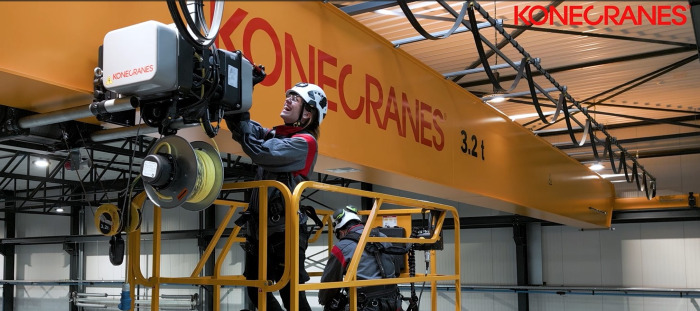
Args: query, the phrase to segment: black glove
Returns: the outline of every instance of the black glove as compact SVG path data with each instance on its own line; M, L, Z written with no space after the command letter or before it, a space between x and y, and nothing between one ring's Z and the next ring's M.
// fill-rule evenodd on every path
M253 67L253 71L252 75L253 79L253 85L255 85L263 81L266 77L265 68L263 65L257 65Z
M229 126L233 125L230 123L238 123L242 121L249 121L250 119L250 113L246 111L246 112L232 114L228 114L224 116L224 118Z
M232 133L232 138L237 141L240 141L243 133L241 127L245 124L241 124L250 121L250 116L249 112L240 113L234 114L224 116L224 120L225 120L229 129Z

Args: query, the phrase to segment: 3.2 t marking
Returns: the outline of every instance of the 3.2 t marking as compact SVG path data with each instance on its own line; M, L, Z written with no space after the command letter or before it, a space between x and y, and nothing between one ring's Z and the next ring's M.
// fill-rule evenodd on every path
M461 130L462 139L462 143L460 147L461 151L466 154L470 155L476 158L479 158L479 151L476 150L480 147L481 160L485 160L485 145L483 140L479 143L477 136L473 133L470 137L465 130ZM471 144L471 149L470 147Z

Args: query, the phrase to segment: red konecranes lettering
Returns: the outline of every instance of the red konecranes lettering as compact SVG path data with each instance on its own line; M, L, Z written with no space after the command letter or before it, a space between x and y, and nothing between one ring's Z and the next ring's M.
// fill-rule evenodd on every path
M154 65L148 65L140 67L139 67L122 71L116 72L112 74L112 78L113 80L117 80L123 78L128 78L126 77L134 76L146 73L151 72L154 70Z
M635 6L626 5L622 7L611 5L604 5L601 12L597 12L594 5L583 6L579 5L565 5L561 7L536 5L534 6L518 6L514 6L515 21L515 25L525 24L526 25L553 25L557 23L564 25L597 25L601 24L606 25L612 24L617 25L628 23L635 25L641 25L645 23L653 25L682 25L686 23L688 18L685 14L689 7L685 5L654 5L650 7L646 7L641 5ZM541 18L535 18L539 14Z
M302 56L292 34L285 32L280 36L272 25L264 19L258 17L248 18L249 12L239 8L223 23L217 39L223 43L223 47L228 50L237 50L232 41L233 37L242 38L242 51L250 61L254 62L255 54L251 42L254 34L257 42L263 38L269 41L275 51L273 64L265 64L267 76L261 85L275 85L282 77L285 88L290 88L292 84L292 73L296 73L304 80L321 86L329 97L339 98L339 102L329 100L329 111L341 112L347 117L354 120L361 119L367 124L374 125L381 130L395 132L399 137L412 138L415 142L439 151L443 151L445 144L445 135L443 129L447 117L442 110L418 98L411 98L409 94L385 83L369 73L364 73L364 94L360 91L350 90L349 81L353 73L352 63L342 64L337 57L310 44L307 48L307 60Z

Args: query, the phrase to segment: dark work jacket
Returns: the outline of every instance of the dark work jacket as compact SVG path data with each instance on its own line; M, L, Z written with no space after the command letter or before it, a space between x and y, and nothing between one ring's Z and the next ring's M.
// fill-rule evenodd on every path
M277 180L284 184L292 191L302 181L306 180L308 175L312 173L318 153L317 142L314 136L299 127L288 126L284 125L269 129L263 127L255 121L249 120L237 122L238 128L232 130L234 140L240 143L244 152L250 157L253 163L257 165L257 170L255 180ZM268 234L285 231L285 214L284 203L280 193L276 188L268 188ZM258 213L259 207L258 190L254 189L251 194L251 199L249 203L249 210L253 213L247 224L248 236L257 237L258 233ZM307 216L301 212L298 216L301 226L305 225Z
M358 244L351 239L341 239L333 247L327 263L320 280L322 282L327 282L342 281L346 271L347 267L353 256ZM356 280L381 279L382 277L377 262L374 257L364 250L357 267ZM319 303L323 305L328 304L339 292L340 288L334 288L330 289L323 289L319 290ZM350 227L349 232L356 232L361 234L365 227L362 223ZM391 247L390 243L381 242L386 248ZM379 236L385 237L386 235L380 233Z

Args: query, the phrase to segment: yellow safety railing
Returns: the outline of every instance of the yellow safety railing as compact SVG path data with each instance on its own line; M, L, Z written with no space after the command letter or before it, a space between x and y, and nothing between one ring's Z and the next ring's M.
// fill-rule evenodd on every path
M278 291L290 282L290 301L292 310L298 309L298 291L338 288L348 288L350 295L350 311L357 311L357 288L367 286L427 282L431 284L432 310L437 311L437 281L453 281L455 285L455 310L460 310L461 299L460 290L459 229L454 229L454 274L441 275L437 273L436 265L432 264L429 272L421 276L410 277L408 273L403 273L397 278L370 280L357 280L355 275L362 252L356 252L349 264L345 279L341 282L311 283L299 284L299 247L286 247L283 277L276 283L267 280L267 239L262 238L258 239L258 280L248 280L242 275L221 275L221 267L234 242L246 242L245 238L237 237L241 228L234 224L233 229L215 260L215 267L211 275L201 276L204 265L208 261L236 211L247 209L248 203L225 200L214 200L216 206L228 206L227 212L189 277L164 277L160 276L161 234L161 207L154 206L153 242L151 276L146 278L141 271L140 254L141 233L139 229L128 234L127 279L132 289L131 296L135 301L135 286L139 285L152 288L151 310L159 310L158 298L161 284L178 284L209 285L213 287L213 310L220 310L221 286L257 287L259 291L258 300L258 310L266 310L266 293ZM371 211L360 211L360 215L367 215L366 228L371 228L374 222L385 215L408 216L433 211L442 212L434 225L432 236L428 238L392 237L369 237L369 230L364 231L358 242L358 249L363 249L367 242L377 242L431 244L439 240L446 214L451 213L456 228L459 228L459 217L455 208L441 204L314 182L303 182L298 185L292 194L284 184L276 181L255 181L224 184L221 190L259 189L259 237L267 237L267 198L268 188L276 188L281 192L285 205L285 235L286 245L292 246L297 244L299 237L299 224L297 216L303 191L312 189L371 199L374 201ZM331 211L317 211L329 233L332 233ZM146 198L145 192L134 197L133 205L142 206ZM309 240L311 244L321 238L323 230L319 229ZM401 209L381 209L388 204L405 207ZM436 250L430 250L430 262L435 262ZM328 251L333 245L332 234L328 234ZM410 222L402 226L410 233ZM319 276L320 272L311 272L311 276Z
M224 200L214 200L215 205L229 206L227 212L197 264L189 277L160 277L161 236L161 207L154 207L152 276L146 278L140 269L140 245L141 235L140 230L128 233L128 242L127 277L132 290L136 284L152 288L152 297L151 310L159 310L158 300L160 285L164 283L175 284L213 285L213 302L214 310L220 310L220 294L221 286L243 286L259 288L258 305L260 310L266 310L266 293L280 290L290 279L290 274L294 274L290 268L292 263L289 256L285 256L285 268L282 278L274 284L267 280L267 239L258 239L259 260L258 265L259 271L257 280L248 280L242 275L221 275L221 267L234 242L245 242L245 238L239 238L238 234L241 228L235 225L215 261L215 267L211 276L199 276L206 262L210 257L237 209L245 210L249 204L241 202ZM283 184L276 181L255 181L223 184L222 190L237 190L259 188L259 236L263 237L267 236L267 194L268 188L276 188L281 192L286 207L291 205L291 191ZM287 245L294 245L292 239L298 240L298 223L296 215L298 208L287 208L285 222L286 229L294 226L297 230L286 230L285 237ZM133 205L142 206L146 198L145 193L141 193L132 200ZM131 297L134 302L135 291L131 290Z
M431 244L437 242L440 237L446 213L450 213L454 221L454 273L446 275L437 274L436 264L432 264L430 271L423 276L409 277L407 273L402 273L398 278L392 278L369 280L356 280L357 269L362 252L355 252L347 267L347 271L343 281L336 282L314 283L299 284L299 273L293 273L290 278L291 286L291 305L292 311L298 309L298 292L303 291L336 288L349 288L350 310L357 311L357 287L424 282L429 282L431 286L431 294L432 310L437 311L437 281L454 281L455 290L455 310L461 310L460 271L460 254L459 217L456 209L451 206L425 201L406 198L390 195L308 181L301 183L295 188L292 198L292 209L297 210L304 191L310 189L372 199L374 203L371 211L363 211L359 213L367 215L366 226L359 240L357 249L364 249L367 242L377 242ZM380 215L411 215L424 213L426 210L443 212L436 222L432 235L428 239L406 237L402 238L394 237L369 237L369 231ZM287 248L288 256L292 261L292 271L298 271L299 263L299 249L295 247ZM383 206L388 204L405 207L405 209L382 209ZM294 222L290 228L292 232L299 232L299 224ZM430 261L434 263L436 258L436 250L430 250ZM332 243L332 226L328 226L329 238L329 250ZM324 216L324 223L330 224L328 217ZM405 228L409 233L412 228Z

